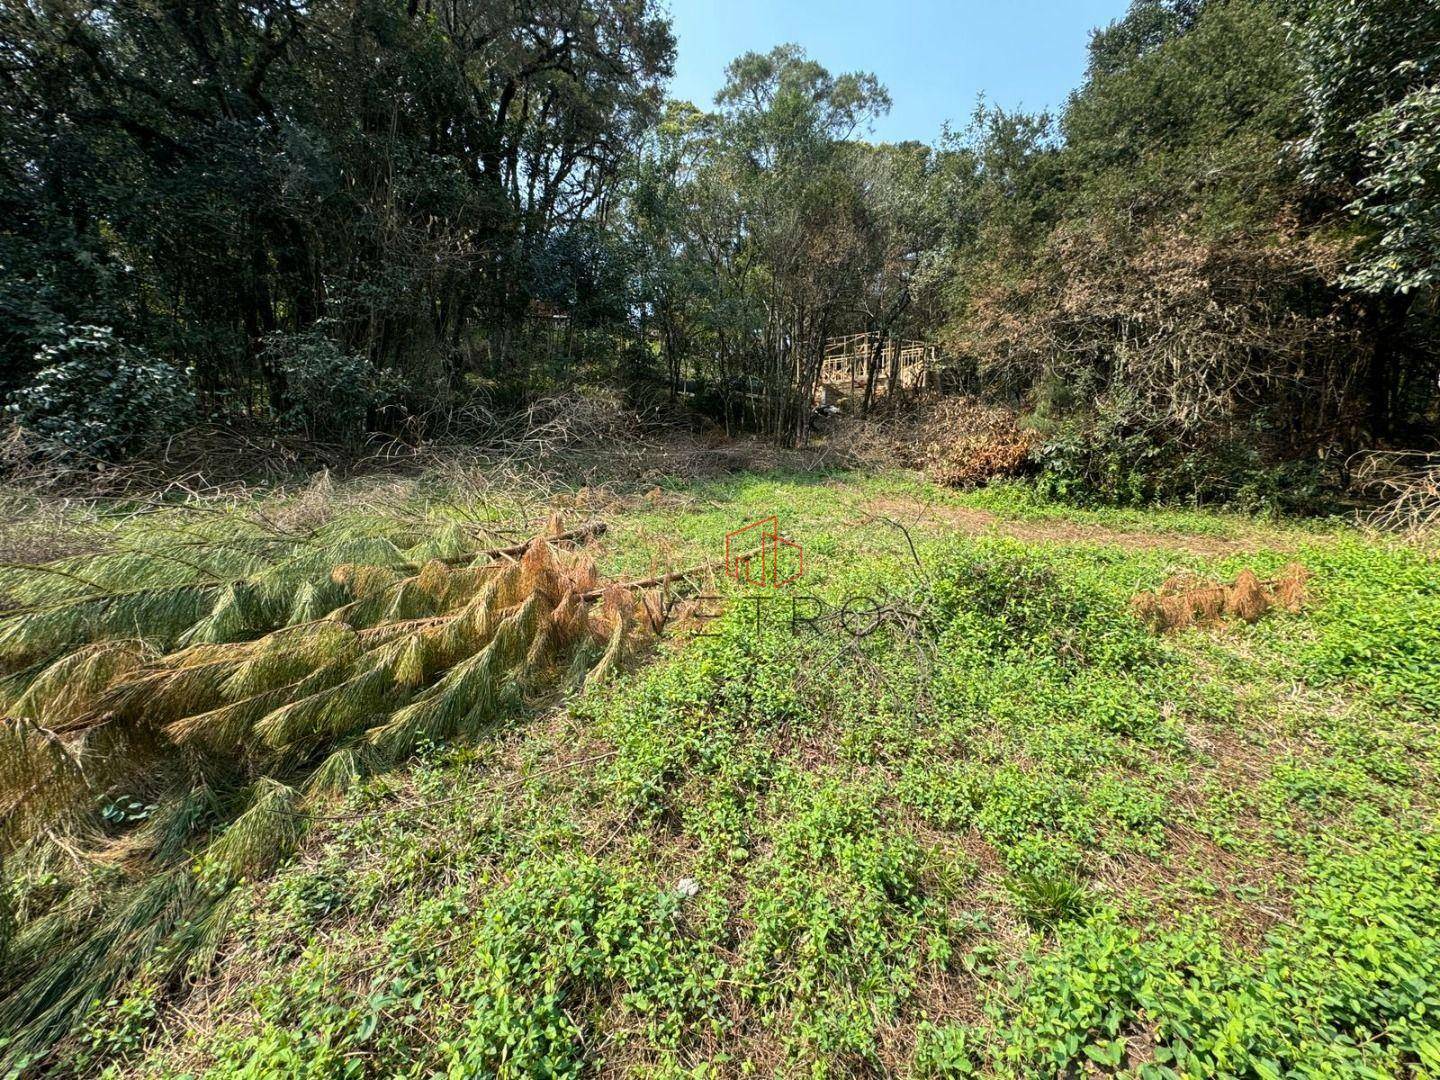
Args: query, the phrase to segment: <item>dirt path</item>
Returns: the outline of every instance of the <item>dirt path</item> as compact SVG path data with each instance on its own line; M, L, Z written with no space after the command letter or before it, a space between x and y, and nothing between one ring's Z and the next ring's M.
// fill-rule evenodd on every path
M1281 547L1255 538L1236 539L1190 534L1132 530L1060 520L1030 520L1008 519L985 510L940 505L902 496L884 496L867 503L865 510L878 517L890 517L909 527L943 526L968 534L992 533L1034 542L1109 544L1134 550L1157 549L1180 551L1205 557L1221 557L1237 553Z

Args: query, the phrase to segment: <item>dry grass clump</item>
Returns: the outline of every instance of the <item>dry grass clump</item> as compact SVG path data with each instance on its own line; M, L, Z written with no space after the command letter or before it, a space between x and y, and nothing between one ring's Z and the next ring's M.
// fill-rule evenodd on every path
M1301 610L1307 598L1306 585L1309 575L1305 567L1291 562L1274 580L1262 581L1252 570L1243 570L1228 584L1204 580L1194 575L1176 575L1164 582L1158 591L1138 593L1131 601L1132 610L1138 618L1160 631L1178 630L1193 626L1212 626L1230 619L1252 624L1274 607L1292 613Z
M856 463L880 467L900 466L922 470L931 481L953 487L975 487L998 477L1018 475L1024 471L1034 442L1033 433L1020 429L1016 411L969 397L941 397L867 420L852 421L837 428L830 441Z
M269 524L282 534L299 535L312 533L328 523L334 518L336 510L336 496L335 487L329 469L324 469L312 477L295 495L281 502L265 514Z
M1434 537L1440 527L1440 454L1409 452L1371 452L1355 470L1355 480L1384 501L1368 516L1369 523L1382 530L1399 533L1413 538Z

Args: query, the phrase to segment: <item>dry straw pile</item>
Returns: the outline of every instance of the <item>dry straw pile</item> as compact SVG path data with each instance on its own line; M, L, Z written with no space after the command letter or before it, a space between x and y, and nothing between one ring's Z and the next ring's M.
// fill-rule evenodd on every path
M1232 619L1252 624L1273 607L1292 612L1298 612L1305 602L1308 571L1299 563L1291 563L1275 579L1263 581L1250 570L1241 571L1231 583L1212 582L1189 574L1172 576L1157 591L1140 593L1132 599L1131 606L1138 618L1160 631L1177 630L1196 625L1210 626Z

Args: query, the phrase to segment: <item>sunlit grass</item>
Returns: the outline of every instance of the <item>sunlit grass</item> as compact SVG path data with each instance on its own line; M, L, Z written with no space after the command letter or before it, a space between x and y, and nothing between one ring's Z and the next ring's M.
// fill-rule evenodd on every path
M725 532L772 513L808 555L803 590L834 606L856 596L888 612L864 638L792 624L783 600L756 608L721 578L725 617L667 635L652 664L545 715L425 748L408 768L353 778L346 800L270 883L240 890L215 938L230 988L162 1036L167 987L140 970L65 1051L80 1070L116 1056L141 1075L335 1073L361 1057L376 1074L563 1074L607 1068L647 1075L929 1073L1028 1076L1097 1067L1261 1075L1298 1069L1391 1074L1434 1054L1440 854L1433 841L1440 740L1433 719L1436 581L1424 556L1333 524L1299 529L1199 511L1103 513L1030 506L1013 490L950 494L881 476L770 473L612 494L588 512L608 521L599 566L617 578L720 558ZM1313 572L1304 610L1157 637L1130 614L1129 599L1181 569L1228 579L1246 567L1265 575L1298 558ZM994 515L968 518L876 515L900 499ZM45 867L35 866L18 885L25 911L44 907Z

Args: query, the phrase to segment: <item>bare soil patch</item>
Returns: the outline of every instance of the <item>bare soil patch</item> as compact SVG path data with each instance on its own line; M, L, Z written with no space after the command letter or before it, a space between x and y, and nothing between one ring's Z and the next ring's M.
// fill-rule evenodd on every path
M867 503L864 511L876 518L892 518L909 527L943 527L971 535L991 533L1032 542L1106 544L1133 550L1164 549L1214 558L1259 550L1271 546L1254 539L1237 539L1189 534L1131 530L1059 520L1027 520L1007 519L989 511L973 508L938 505L907 496L884 496Z

